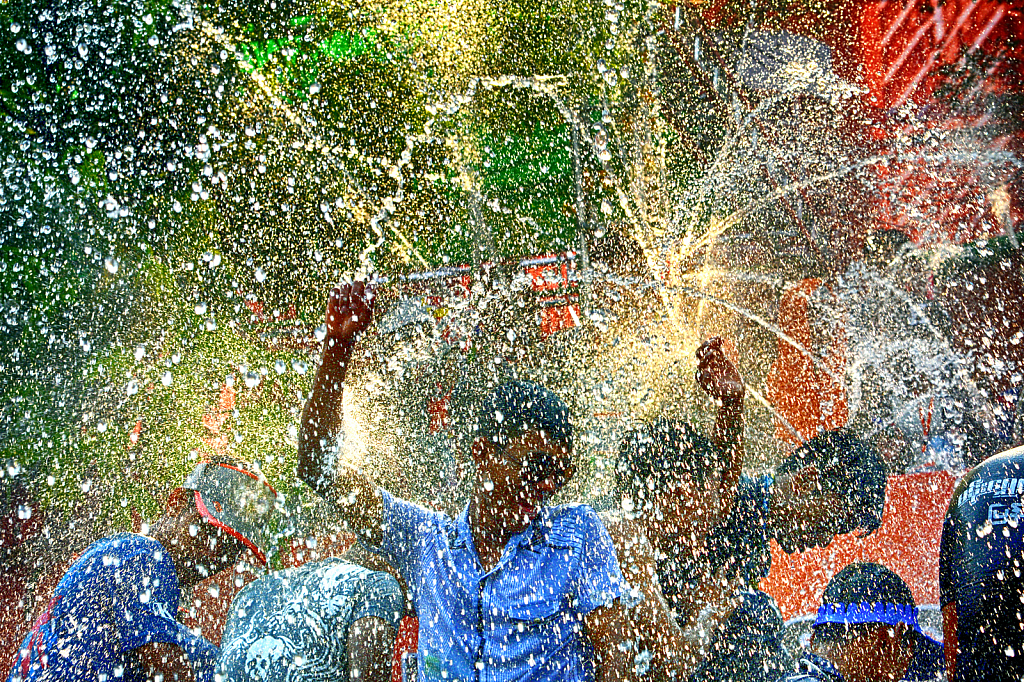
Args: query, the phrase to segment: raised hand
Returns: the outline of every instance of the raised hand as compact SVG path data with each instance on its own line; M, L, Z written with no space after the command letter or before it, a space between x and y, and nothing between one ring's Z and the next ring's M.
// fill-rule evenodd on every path
M326 315L327 337L343 345L348 345L355 341L356 337L372 323L375 294L375 285L356 280L353 284L345 284L331 290L328 301Z
M701 388L722 405L734 404L743 400L745 390L743 380L734 364L727 357L723 348L724 340L720 337L712 337L703 343L696 352L699 363L696 373L696 379Z

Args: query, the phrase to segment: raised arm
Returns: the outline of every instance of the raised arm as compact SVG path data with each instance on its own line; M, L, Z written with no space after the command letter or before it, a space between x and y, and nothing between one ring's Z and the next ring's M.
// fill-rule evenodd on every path
M358 281L332 290L329 296L326 314L327 335L324 340L322 362L315 378L311 395L303 410L300 421L297 475L317 493L337 506L344 521L350 528L375 544L380 535L382 508L380 496L373 483L357 468L340 460L337 445L343 422L343 386L355 343L359 335L372 323L374 290Z
M718 412L714 429L711 435L712 442L727 454L728 464L723 473L721 484L722 498L731 500L734 495L741 471L744 457L743 435L744 427L744 403L745 389L743 381L736 367L726 356L723 349L724 339L714 336L699 347L696 353L699 362L696 375L698 383L715 401L718 406Z

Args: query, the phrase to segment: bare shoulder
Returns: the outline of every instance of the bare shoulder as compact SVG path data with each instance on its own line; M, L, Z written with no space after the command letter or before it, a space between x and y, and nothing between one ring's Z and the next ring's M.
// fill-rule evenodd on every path
M620 511L605 511L599 513L599 517L616 545L632 546L639 544L649 546L649 543L642 529L636 521L629 518Z
M651 571L642 569L653 566L654 560L653 550L647 537L638 523L621 512L602 512L600 516L615 546L620 566L625 573L630 576L635 576L639 573L648 573Z

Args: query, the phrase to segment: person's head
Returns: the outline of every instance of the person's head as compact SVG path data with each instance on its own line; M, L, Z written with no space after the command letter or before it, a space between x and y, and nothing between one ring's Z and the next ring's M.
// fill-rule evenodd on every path
M909 588L900 576L886 567L876 563L855 563L846 567L834 576L826 587L813 629L811 646L813 650L823 654L838 666L845 679L851 682L882 682L902 679L912 659L915 646L923 635L918 624L916 604Z
M525 527L539 512L551 496L573 477L575 469L572 459L573 431L567 407L559 397L549 390L532 382L514 381L500 385L484 398L477 414L471 453L477 468L477 496L491 511L503 517L507 528L514 530Z
M172 491L154 533L173 555L180 582L184 585L191 584L231 566L237 562L242 551L248 549L259 563L266 565L268 552L272 546L270 522L276 506L277 494L265 479L252 472L241 462L225 460L201 462L181 486Z
M881 523L884 505L887 471L885 463L874 449L845 429L824 432L804 443L776 469L776 482L770 522L772 535L787 554L829 544L837 534L845 534L858 529L866 535L877 529Z
M889 265L911 241L909 236L904 231L893 229L879 229L869 233L864 241L863 255L866 262L879 268L883 268Z
M725 454L686 422L658 419L648 424L643 424L630 431L620 443L615 468L616 489L625 510L651 522L661 538L685 537L700 540L724 512L720 499L719 484L721 470L726 464Z

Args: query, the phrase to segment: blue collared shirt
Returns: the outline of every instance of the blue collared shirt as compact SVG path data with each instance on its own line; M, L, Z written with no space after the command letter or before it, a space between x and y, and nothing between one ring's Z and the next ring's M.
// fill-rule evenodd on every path
M440 680L470 682L552 681L583 682L594 679L593 653L583 629L583 616L621 596L623 584L612 541L593 509L583 505L545 507L530 526L510 539L494 569L483 573L468 523L468 507L457 520L382 492L384 529L380 553L406 578L419 618L418 668L421 682Z

